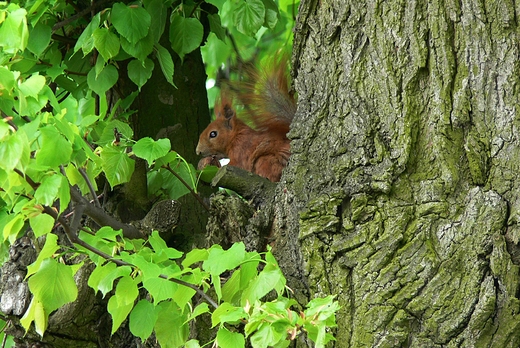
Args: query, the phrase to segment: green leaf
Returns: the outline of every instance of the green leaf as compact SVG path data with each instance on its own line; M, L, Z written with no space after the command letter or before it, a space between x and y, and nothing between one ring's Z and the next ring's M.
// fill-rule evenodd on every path
M227 302L223 302L212 314L212 328L219 324L228 322L231 323L235 322L239 320L247 317L247 313L245 312L244 308L240 307L236 307Z
M247 302L253 303L260 299L264 296L268 294L271 290L275 289L280 282L283 277L280 270L268 270L264 269L250 284L244 291L242 297L241 304L245 306Z
M112 329L111 334L114 334L128 315L134 306L134 302L138 295L137 279L134 279L129 276L123 276L117 284L115 294L109 299L107 307L108 312L111 314L113 323L112 324Z
M37 99L40 92L44 87L46 83L46 80L44 76L38 75L33 75L30 77L25 81L19 85L19 89L21 93L25 96L29 96Z
M27 332L30 328L33 321L35 322L35 329L38 334L43 337L43 336L48 324L48 316L45 312L44 305L33 296L29 307L20 321L20 322Z
M198 316L203 314L206 313L210 312L209 305L205 302L203 302L196 306L195 308L191 314L188 319L188 321L190 321L194 319Z
M88 281L88 285L95 290L95 292L99 291L99 284L100 284L102 280L106 279L117 267L115 263L110 262L108 263L103 265L99 265L94 269L89 277ZM110 286L110 288L107 292L111 290L113 286Z
M33 295L42 303L46 313L50 314L53 311L59 308L65 304L74 301L77 297L78 292L76 284L74 280L74 271L72 267L62 264L51 258L43 260L38 271L29 278L28 284Z
M153 19L151 22L149 31L153 39L153 43L158 43L160 39L164 32L168 13L168 9L163 0L152 0L145 4L145 8Z
M58 131L55 127L49 125L40 129L41 135L41 145L36 154L36 160L37 164L55 168L62 164L69 162L72 152L72 144L65 139Z
M28 39L28 30L26 16L27 13L25 9L20 8L8 13L7 17L0 26L0 46L5 53L14 54L18 51L23 51L27 45Z
M107 146L102 149L101 155L102 163L102 167L108 181L112 188L117 185L129 181L135 168L135 161L128 156L124 151L125 149L112 146Z
M46 237L44 246L38 255L37 260L27 267L27 271L26 278L30 277L33 274L39 270L42 262L47 259L51 257L59 248L57 244L58 237L54 234L48 234Z
M151 236L149 237L148 241L154 250L157 254L164 253L170 259L177 259L183 256L183 252L177 250L173 248L167 246L166 242L162 239L157 231L153 231Z
M210 30L216 35L218 39L224 41L226 37L226 32L224 28L222 26L220 16L217 14L211 14L207 16L209 21L210 26Z
M149 163L151 163L157 159L166 155L170 151L171 147L170 140L166 138L160 139L156 141L149 137L145 137L140 139L132 148L133 151L136 156L145 159Z
M49 215L43 213L29 219L29 222L32 229L36 238L47 234L51 231L53 227L55 222L54 218L53 218Z
M0 66L0 90L4 90L9 91L8 95L13 88L14 88L16 79L15 77L15 73L3 66Z
M245 347L245 339L243 335L239 333L235 332L231 332L224 327L221 327L217 333L216 342L219 347L232 348L240 348Z
M140 40L136 43L132 43L123 37L121 39L121 46L125 52L143 62L153 51L154 43L152 36L150 34Z
M17 132L10 135L3 139L0 143L0 158L2 159L0 162L0 168L8 172L12 171L19 163L21 159L24 152L24 137Z
M50 43L52 31L50 26L46 25L41 22L38 22L35 27L31 30L28 42L27 48L38 57L43 53Z
M174 65L173 60L169 51L165 48L159 44L156 44L155 46L157 50L157 58L159 62L162 71L166 79L169 83L175 87L175 85L173 82L174 69Z
M60 175L61 179L61 183L60 184L58 193L59 203L59 214L63 213L68 207L71 198L70 195L70 188L69 183L66 177L62 175Z
M159 343L163 348L182 347L185 343L188 337L189 331L189 325L185 324L187 317L187 313L183 313L181 309L172 301L164 301L157 306L159 310L158 313L158 318L154 330Z
M148 291L152 297L155 304L168 299L171 299L177 289L178 285L168 280L161 278L157 277L155 278L147 278L143 280L143 285Z
M144 342L151 334L155 325L158 316L156 312L156 308L153 304L146 300L142 299L135 306L130 314L129 321L129 327L132 334L136 336L141 338Z
M278 21L279 17L279 12L278 5L273 1L275 0L262 0L263 3L265 7L265 17L264 26L271 29L274 29Z
M188 267L197 262L203 261L207 259L209 255L209 251L206 249L192 249L191 251L187 253L185 258L182 262L182 265L184 268Z
M152 75L154 64L150 59L146 58L143 63L138 60L132 60L128 65L128 75L131 81L137 85L140 90L143 85L149 80Z
M106 28L98 28L93 31L94 46L103 57L105 61L107 61L112 58L116 56L119 52L120 48L120 42L118 37L113 33Z
M265 7L262 0L243 0L239 5L236 10L234 14L234 21L236 26L239 31L246 35L254 36L260 28L264 22L265 14Z
M100 13L97 13L92 19L91 21L84 30L78 39L76 43L74 48L74 52L77 52L81 48L83 52L84 56L91 52L94 47L94 43L93 32L99 27L100 23Z
M45 176L39 186L36 190L34 196L38 203L43 204L41 205L51 206L57 198L60 185L61 185L61 175L56 174L49 176Z
M170 40L173 49L180 57L183 61L184 56L199 47L203 38L203 27L199 20L195 18L186 18L177 13L174 13L171 18L170 33Z
M227 270L231 270L239 266L243 261L246 255L245 247L244 243L240 242L238 243L234 243L229 249L225 251L220 248L216 247L212 248L209 254L208 259L203 262L203 269L209 271L213 275L218 276Z
M110 291L113 289L113 284L115 279L122 277L126 277L130 275L132 270L129 266L123 266L121 267L117 267L105 275L104 271L100 276L104 276L99 281L97 288L103 295L103 297Z
M112 8L111 17L111 21L118 32L131 43L134 44L147 35L151 22L151 16L144 8L134 5L128 6L122 3L115 3Z
M97 76L94 68L90 70L87 76L87 81L89 88L93 90L97 95L102 95L112 87L114 86L117 81L119 75L117 70L114 65L109 64L102 69Z
M123 138L127 139L131 139L133 136L133 130L128 124L118 120L113 120L108 123L103 124L104 128L100 137L96 142L97 144L102 146L110 144L116 140L114 135L116 128L118 133L122 134Z
M24 226L24 222L23 215L19 214L17 214L4 226L3 231L3 239L4 241L8 239L9 238L13 243L16 238L19 232L22 228Z

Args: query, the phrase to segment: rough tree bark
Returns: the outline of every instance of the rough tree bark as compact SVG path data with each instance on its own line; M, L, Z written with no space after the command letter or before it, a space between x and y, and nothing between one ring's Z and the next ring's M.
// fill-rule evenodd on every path
M298 111L290 133L292 156L278 189L274 227L278 259L300 299L335 293L343 308L337 317L336 347L520 347L519 285L520 141L518 135L519 29L517 20L520 7L513 1L390 1L308 0L301 3L295 35L293 66L298 101Z

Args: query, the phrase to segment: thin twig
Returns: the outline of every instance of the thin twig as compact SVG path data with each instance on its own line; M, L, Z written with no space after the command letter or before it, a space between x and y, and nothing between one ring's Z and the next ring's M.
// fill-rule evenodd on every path
M169 164L168 165L164 165L161 167L167 170L177 178L190 192L205 209L209 212L210 210L209 206L205 203L201 197L195 192L183 178L171 168Z
M93 197L94 202L97 207L101 208L101 205L98 199L97 194L84 168L83 167L79 167L78 170L86 182L91 194Z
M103 252L80 239L74 231L70 227L65 219L61 216L59 216L58 212L51 207L47 206L43 206L43 212L53 217L58 222L59 222L64 230L67 237L72 244L78 245L105 259L114 263L119 266L125 266L136 267L136 266L122 260L117 259L110 255ZM159 277L190 288L194 290L210 304L215 308L218 308L218 304L201 289L195 285L176 278L169 278L165 274L160 274ZM20 171L17 169L13 169L16 173L25 178L28 184L35 190L38 186L30 177L26 176Z

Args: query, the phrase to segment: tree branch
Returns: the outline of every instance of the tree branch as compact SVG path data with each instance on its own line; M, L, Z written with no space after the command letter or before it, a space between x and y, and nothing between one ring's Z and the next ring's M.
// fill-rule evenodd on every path
M246 199L252 199L254 204L258 206L269 200L274 194L277 184L272 182L267 179L237 167L227 165L219 169L212 181L211 185L215 187L223 187L234 191Z

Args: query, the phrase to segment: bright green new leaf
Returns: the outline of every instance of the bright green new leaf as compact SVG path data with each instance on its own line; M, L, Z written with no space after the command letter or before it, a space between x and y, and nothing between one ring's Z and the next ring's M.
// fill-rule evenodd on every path
M39 21L34 28L30 32L30 36L29 36L27 48L38 57L43 53L50 43L51 37L52 32L51 27Z
M187 313L183 313L173 301L163 301L158 306L158 318L154 329L155 331L156 337L162 348L173 348L182 347L188 338L189 330L189 325L185 324L187 317Z
M152 74L154 68L154 64L152 60L146 58L143 63L138 60L132 60L128 65L128 75L131 80L137 85L140 90L143 85L149 80Z
M157 50L157 58L159 62L162 71L166 79L169 83L175 87L175 85L173 82L174 69L174 65L173 60L169 51L165 48L159 44L156 44L155 47Z
M93 31L94 46L103 57L105 61L107 61L112 58L116 56L119 52L120 48L120 43L119 39L116 34L112 33L109 29L105 28L98 28Z
M156 141L148 137L146 137L139 140L132 148L133 151L136 156L144 159L151 163L157 159L166 155L170 151L171 147L170 140L166 138L160 139Z
M34 321L35 325L35 329L37 333L42 337L48 325L48 316L46 313L42 303L37 299L33 296L29 307L20 321L20 322L27 332L30 328L32 322Z
M198 316L203 314L206 313L210 312L209 305L205 302L203 302L198 305L197 305L193 311L190 315L188 319L190 321L194 319Z
M217 333L216 342L219 347L226 348L241 348L245 347L245 340L244 336L240 333L236 332L231 332L227 329L225 327L221 327Z
M7 135L9 134L11 128L8 123L3 120L1 121L0 122L0 141ZM1 66L0 68L0 76L1 74ZM0 85L0 89L2 88ZM0 78L1 80L1 75ZM1 85L1 81L0 83Z
M114 65L109 64L102 69L97 76L94 68L90 70L87 76L87 81L89 88L93 90L97 95L102 95L108 90L116 84L119 75L117 70Z
M58 237L54 234L48 234L46 237L44 246L38 255L37 260L27 267L26 279L38 271L43 261L51 257L59 248L57 244Z
M20 84L19 87L20 92L26 97L29 96L37 99L40 92L46 84L46 80L44 76L38 75L33 75L25 81Z
M192 289L185 286L178 286L172 297L172 298L175 302L180 308L185 308L185 307L192 299L194 295L195 297L196 291ZM183 279L181 280L185 280L187 279ZM189 280L188 283L190 283Z
M65 139L55 128L49 125L40 129L41 135L40 148L36 154L36 160L37 164L56 168L61 164L69 162L72 152L72 144Z
M207 259L209 255L209 250L205 249L193 249L187 253L183 261L182 260L182 265L184 268L188 267L197 262L203 261Z
M134 44L147 35L151 22L151 16L144 8L133 5L129 6L122 3L115 3L112 8L111 17L111 21L118 32L131 43Z
M9 92L6 94L10 94L10 91L14 88L15 84L15 73L3 66L0 66L0 90L4 90Z
M95 290L95 292L99 291L99 286L100 282L108 277L117 267L115 263L110 262L105 264L97 266L92 272L88 280L88 284L91 288ZM112 287L110 286L109 292ZM111 282L113 282L113 278Z
M119 148L112 146L105 146L101 152L102 166L103 170L109 183L112 187L122 183L128 182L135 168L135 161L128 156L124 151L124 148Z
M53 227L55 222L54 218L53 218L49 215L43 213L29 219L29 222L32 229L36 238L45 235L51 231Z
M134 279L129 276L123 276L117 284L115 293L109 300L107 307L108 312L111 314L113 323L112 324L112 329L111 333L114 334L128 315L134 306L134 302L138 295L138 289L137 285L139 281L138 279Z
M99 271L102 273L98 275L99 279L99 282L96 290L99 290L103 295L103 297L110 291L113 289L114 280L120 277L128 277L131 273L132 269L128 266L123 266L121 267L117 267L109 272L107 271ZM93 286L96 280L98 279L94 279L92 282Z
M183 256L183 252L177 250L173 248L167 246L166 242L162 239L157 231L153 231L151 236L149 237L148 241L151 245L155 252L159 254L162 252L166 254L169 259L177 259Z
M25 137L21 136L17 131L16 133L9 135L0 142L0 158L2 159L0 162L0 168L8 172L12 171L19 163L22 157L24 148L26 144L24 144Z
M170 40L173 50L183 59L184 55L188 54L200 46L203 38L203 26L199 20L195 18L186 18L178 13L174 13L171 18L170 33Z
M219 324L228 322L231 323L235 322L239 320L247 317L247 313L245 312L244 308L240 307L236 307L227 302L223 302L212 314L212 328Z
M78 292L76 284L74 280L74 272L73 267L59 263L54 258L47 258L42 262L38 271L29 278L28 284L33 295L42 303L46 313L50 313L67 303L74 301L77 297Z
M204 261L203 265L203 269L209 271L213 275L218 276L227 270L231 270L239 266L243 262L246 255L245 247L244 243L240 242L241 243L234 243L231 248L225 251L222 249L217 247L213 247L210 251L208 259Z
M245 34L250 36L254 36L264 23L265 15L265 7L262 0L243 0L239 5L234 14L234 21L236 26L239 31Z
M61 179L61 183L60 184L58 193L59 203L59 212L60 214L67 209L70 202L71 197L70 196L70 188L69 183L66 177L62 175L60 175Z
M187 341L184 347L187 348L200 348L200 344L199 344L198 340L192 339L188 341Z
M18 51L23 51L27 45L28 39L28 30L26 16L27 13L25 9L20 8L8 13L7 17L0 26L0 46L5 53L14 54Z
M143 280L143 285L148 291L153 298L154 304L158 304L162 301L172 298L179 285L168 280L161 278L157 277L155 278L147 278Z
M247 302L254 303L270 292L271 290L276 289L282 280L283 276L280 270L268 270L264 269L254 280L250 282L249 286L244 291L242 297L241 303L244 307Z
M38 203L43 204L41 205L51 206L57 198L62 176L58 174L53 174L55 175L45 176L39 186L36 190L34 196Z
M157 319L157 315L156 308L153 304L146 300L142 298L135 306L130 314L129 321L129 327L132 334L140 338L144 341L151 335Z
M5 241L9 238L11 242L14 242L18 233L22 228L24 226L24 222L23 215L19 214L17 214L8 223L4 226L3 231L3 241Z

